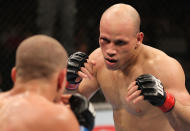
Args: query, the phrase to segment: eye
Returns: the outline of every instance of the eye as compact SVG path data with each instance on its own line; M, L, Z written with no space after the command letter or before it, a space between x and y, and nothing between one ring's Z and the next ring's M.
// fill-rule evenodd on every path
M102 37L98 38L100 39L100 42L106 44L107 43L111 43L109 42L111 41L106 38Z
M127 42L122 40L117 40L116 42L115 40L115 45L120 45L118 46L125 45L129 42Z

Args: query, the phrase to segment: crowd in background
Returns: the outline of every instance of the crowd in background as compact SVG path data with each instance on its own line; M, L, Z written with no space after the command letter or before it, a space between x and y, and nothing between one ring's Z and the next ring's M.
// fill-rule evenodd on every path
M10 78L10 72L15 63L15 51L20 42L27 37L39 33L51 35L61 42L66 48L69 54L79 50L87 53L88 54L98 47L99 25L100 16L106 8L113 4L121 2L130 4L137 9L141 16L141 31L145 33L144 43L151 46L158 48L164 51L169 55L177 59L182 65L185 71L186 77L186 87L190 92L190 60L188 59L190 47L189 45L190 39L190 27L188 26L190 22L190 17L188 16L190 11L188 4L182 1L174 2L170 3L164 0L157 1L147 0L137 1L139 0L116 0L82 0L78 1L74 0L62 0L68 2L60 2L60 0L45 0L45 6L41 0L41 4L38 0L1 0L0 3L0 53L0 90L5 91L9 90L13 84ZM96 102L105 101L104 97L102 95L101 91L99 91L92 100ZM57 6L50 6L53 2L57 2ZM48 27L48 31L43 29ZM50 9L46 10L48 6ZM42 16L46 15L46 17Z

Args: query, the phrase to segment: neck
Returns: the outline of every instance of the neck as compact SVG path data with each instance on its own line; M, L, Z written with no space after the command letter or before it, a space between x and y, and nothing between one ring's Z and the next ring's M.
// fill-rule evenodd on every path
M24 94L25 93L30 94L30 93L38 95L44 97L50 101L53 101L55 97L57 92L56 91L56 85L52 83L56 83L57 82L52 82L45 80L31 80L26 82L20 81L22 80L17 80L14 85L13 89L11 91L11 95L22 94L20 93Z

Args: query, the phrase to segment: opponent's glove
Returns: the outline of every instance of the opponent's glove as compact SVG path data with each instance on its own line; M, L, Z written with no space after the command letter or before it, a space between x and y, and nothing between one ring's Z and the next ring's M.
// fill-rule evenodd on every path
M90 131L94 128L95 118L95 111L93 106L87 99L87 98L77 93L78 94L73 94L69 100L70 105L72 110L77 118L81 126L83 126L89 130Z
M143 95L145 100L148 100L152 105L157 106L164 112L168 112L172 110L175 104L175 99L172 95L165 91L164 90L163 86L160 80L153 76L154 75L148 74L144 74L140 76L136 79L136 85L138 85L139 89L140 91L141 89L141 95Z
M73 54L68 58L67 69L67 79L68 83L67 84L66 89L70 90L74 90L77 89L78 85L76 84L80 83L82 79L80 81L76 81L76 80L79 76L78 75L78 71L79 71L81 67L83 67L85 62L87 62L88 57L85 53L81 52L77 52Z

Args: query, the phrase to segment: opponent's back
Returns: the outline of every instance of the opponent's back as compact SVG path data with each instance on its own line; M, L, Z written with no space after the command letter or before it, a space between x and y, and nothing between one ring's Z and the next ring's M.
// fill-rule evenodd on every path
M0 130L3 131L56 131L79 131L79 126L77 121L75 118L73 113L68 108L63 105L56 105L50 102L44 98L43 97L32 94L22 93L24 94L20 94L13 96L4 95L4 96L0 98L1 103L0 104Z

